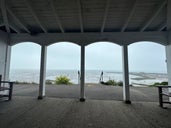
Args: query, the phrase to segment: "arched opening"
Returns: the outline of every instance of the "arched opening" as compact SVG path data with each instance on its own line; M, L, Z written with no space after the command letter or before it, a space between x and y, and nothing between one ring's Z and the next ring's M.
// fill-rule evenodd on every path
M79 96L79 88L80 88L78 84L78 72L80 69L80 47L77 45L73 43L69 42L59 42L48 46L47 51L47 62L46 81L46 95L49 96L53 97L72 98L78 98ZM58 84L60 85L56 85L56 78L62 76L70 79L71 84L68 85L59 81Z
M152 42L148 42L140 41L142 42L137 42L130 45L129 46L129 60L130 84L134 87L132 88L131 89L131 98L132 100L145 101L158 101L158 99L157 88L152 88L156 85L162 84L164 81L164 83L168 81L166 71L167 73L166 62L165 48L163 45L156 43ZM139 95L139 97L135 97L134 94L137 93L136 95ZM136 88L139 87L141 88Z
M102 71L103 71L103 80L104 82L113 81L118 82L122 81L123 77L122 76L122 57L121 46L118 45L111 42L97 42L86 46L85 52L86 58L85 56L86 72L85 82L86 84L85 93L86 97L90 98L91 99L109 99L122 100L122 87L116 87L118 91L116 92L118 93L114 93L114 86L110 85L101 84L99 83Z
M40 72L40 51L41 53L40 45L37 44L32 42L21 42L23 43L19 43L13 46L12 47L11 51L11 55L10 74L10 79L11 81L15 81L14 91L14 95L32 95L37 96L38 91L38 87ZM23 87L22 84L28 85L30 86L24 86L25 89L27 89L27 91L21 91ZM32 91L29 90L31 89Z

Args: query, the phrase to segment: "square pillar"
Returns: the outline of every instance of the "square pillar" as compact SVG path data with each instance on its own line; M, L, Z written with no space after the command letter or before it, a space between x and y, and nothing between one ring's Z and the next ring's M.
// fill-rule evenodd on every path
M4 71L5 69L4 74L4 80L8 81L9 79L10 68L11 56L11 46L9 45L7 45L6 50L5 64L5 66Z
M168 85L171 86L171 44L169 45L167 45L166 48L166 59L167 67L168 81ZM171 92L171 88L170 87L168 91ZM170 100L171 102L171 97Z
M171 86L171 1L169 0L167 2L167 17L166 21L167 25L167 41L168 45L166 47L166 57L167 67L168 81L168 85ZM171 92L171 91L170 87L168 91ZM171 101L171 98L168 99Z
M80 85L80 101L83 102L85 101L85 47L83 44L81 47L81 72Z
M128 46L127 45L123 45L122 48L122 56L123 62L122 60L123 66L123 98L124 102L130 104L131 103L130 99L130 95L129 80L129 73L128 58Z
M38 99L43 99L44 96L45 98L45 86L46 72L46 68L47 54L47 46L46 45L42 45L41 48L41 56L40 71L40 75L39 90L39 94Z
M11 47L9 43L10 41L8 33L7 33L0 31L0 75L2 75L2 80L9 80L10 65L11 55Z

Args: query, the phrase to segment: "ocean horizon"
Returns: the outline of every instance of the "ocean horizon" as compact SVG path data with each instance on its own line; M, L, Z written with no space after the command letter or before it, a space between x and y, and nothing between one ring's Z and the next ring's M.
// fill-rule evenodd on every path
M130 80L130 84L139 84L150 85L155 83L158 82L168 81L167 74L165 73L159 73L137 72L130 72L129 74ZM10 80L13 81L26 82L33 83L31 82L38 83L39 83L39 72L41 72L37 69L11 69L10 72ZM80 70L64 70L52 69L48 69L46 72L46 80L55 80L56 77L63 75L67 76L69 78L73 84L78 84L79 78L78 71ZM100 77L102 70L86 70L85 73L85 83L99 83ZM118 81L123 81L123 75L121 71L103 70L103 81L113 80Z

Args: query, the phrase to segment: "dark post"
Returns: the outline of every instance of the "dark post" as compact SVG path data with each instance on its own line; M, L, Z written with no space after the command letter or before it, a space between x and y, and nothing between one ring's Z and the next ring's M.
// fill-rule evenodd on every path
M0 75L0 87L1 87L2 75Z
M163 107L163 103L162 92L162 87L158 87L159 95L159 106L162 107Z
M9 90L9 99L7 100L11 100L12 98L12 94L13 86L13 82L9 82L10 87Z

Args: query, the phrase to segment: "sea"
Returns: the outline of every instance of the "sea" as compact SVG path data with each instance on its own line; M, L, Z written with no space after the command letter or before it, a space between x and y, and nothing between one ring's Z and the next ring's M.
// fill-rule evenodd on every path
M147 86L153 84L157 82L163 82L168 81L168 78L166 73L155 73L137 72L130 72L129 75L129 83L134 86ZM85 73L85 83L90 83L97 84L99 83L102 72L103 72L103 81L105 82L109 80L122 81L123 81L123 73L118 71L113 71L105 70L107 71L95 70L86 70ZM33 83L31 82L38 83L39 83L40 70L28 69L11 69L10 72L10 80L13 81L26 82ZM73 84L78 84L79 82L80 75L78 70L47 70L46 73L46 80L55 80L56 77L61 76L61 75L66 76L70 79Z

